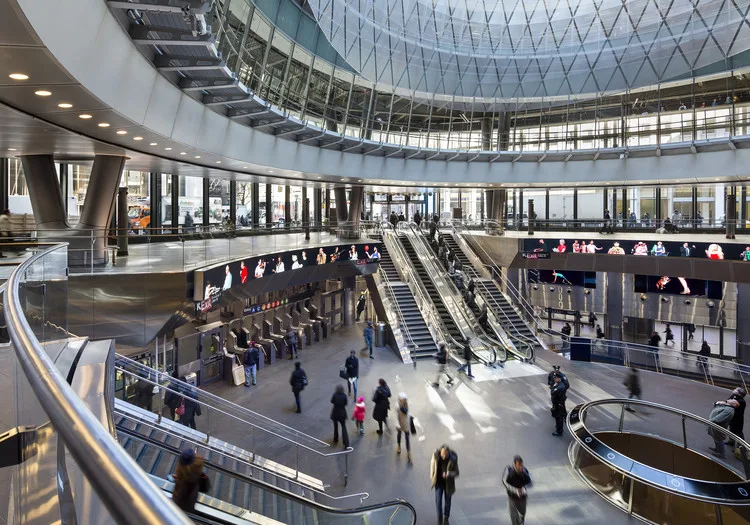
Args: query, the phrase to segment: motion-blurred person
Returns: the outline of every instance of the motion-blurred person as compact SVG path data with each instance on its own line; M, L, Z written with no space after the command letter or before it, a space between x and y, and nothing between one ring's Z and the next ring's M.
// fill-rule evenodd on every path
M598 323L596 326L596 337L597 339L601 339L605 338L605 334L600 325Z
M4 209L0 214L0 242L5 243L9 243L11 240L11 233L10 212L8 209ZM5 258L6 256L3 252L2 248L0 248L0 258Z
M353 396L355 400L357 397L357 388L359 369L359 362L355 352L353 349L345 362L345 368L348 380L347 382L348 390L348 394ZM353 388L353 395L352 392L352 386Z
M711 412L708 419L711 422L721 427L726 429L734 416L735 409L739 407L739 402L735 399L730 399L726 401L718 401L714 403L714 407ZM708 433L714 441L716 447L709 447L713 454L719 458L726 459L724 442L725 434L714 427L708 427Z
M449 518L450 514L452 497L455 492L455 478L459 476L459 471L457 454L446 445L442 445L432 456L430 470L431 488L435 490L435 497L438 520L438 524L449 525Z
M595 326L597 319L597 317L594 312L589 312L588 318L588 322L589 326L593 329Z
M436 361L438 365L438 373L435 381L432 385L436 388L439 387L441 378L444 374L448 377L447 384L451 386L453 379L447 371L447 362L448 360L447 345L443 342L438 343L438 344L438 349L435 355Z
M175 504L184 511L189 512L194 511L197 498L199 492L207 493L210 488L210 483L208 478L203 471L204 461L201 457L196 455L194 449L188 448L181 452L176 470L173 476L174 482L174 486L172 494L172 498Z
M466 371L468 377L473 379L474 377L471 372L471 363L472 353L470 345L470 340L471 339L467 338L464 348L464 357L465 363L458 368L457 371L458 372Z
M742 387L737 387L732 392L729 398L731 400L735 400L739 403L735 409L733 417L729 424L729 431L744 440L744 414L746 406L745 395L746 397L746 392ZM733 439L730 438L726 444L731 447L734 447L735 443Z
M181 391L179 384L175 378L169 384L165 393L164 400L165 405L167 406L170 412L170 420L175 421L176 409L181 406L183 398L179 393Z
M669 323L667 323L665 329L664 334L665 332L665 346L669 346L670 340L672 343L673 348L675 344L675 343L673 331L672 331Z
M527 489L533 485L529 472L524 466L522 457L517 455L513 459L513 465L507 466L502 478L504 486L508 495L510 518L512 525L523 525L525 521L525 517L527 504Z
M308 382L306 374L302 368L300 362L295 362L295 368L291 375L289 383L290 383L295 399L297 410L296 408L296 413L301 413L301 407L300 394L303 389L307 386Z
M700 351L698 352L698 356L697 360L698 364L705 366L708 364L708 359L711 354L711 350L706 340L703 340Z
M368 321L366 326L363 331L366 347L369 351L369 358L374 359L373 353L373 349L374 329L371 321Z
M197 400L198 398L197 392L193 388L189 389L184 398L184 411L180 418L180 423L193 429L196 429L195 417L201 415L201 410L200 405Z
M556 431L551 435L558 436L562 436L563 432L563 425L565 417L567 413L565 405L567 389L561 380L561 375L557 374L553 376L554 380L554 384L551 389L551 401L552 405L551 412L556 424Z
M399 395L397 417L397 454L401 454L401 435L404 434L405 444L407 452L407 459L408 463L412 462L410 451L410 430L411 426L407 395L403 391Z
M359 322L360 320L361 315L363 312L365 308L366 304L366 297L364 292L362 292L359 297L357 302L356 309L356 321Z
M637 368L631 367L625 380L623 384L625 385L628 390L629 394L628 398L631 399L636 396L640 401L641 397L641 393L640 376ZM624 409L630 412L634 412L630 405L626 405Z
M566 348L570 346L570 337L572 330L572 328L568 322L567 321L561 330L561 332L563 336L563 347Z
M152 409L153 385L142 378L135 383L135 401L137 406L146 410L151 411Z
M344 389L342 385L337 385L334 393L330 401L333 406L330 418L333 422L334 432L333 441L333 445L338 444L338 427L341 426L341 430L342 442L345 449L349 447L349 439L346 426L347 412L346 407L348 403L347 395L344 393Z
M373 412L373 417L378 423L378 427L377 434L383 434L383 423L385 423L387 428L387 418L390 407L390 402L391 392L385 380L381 378L378 381L379 384L373 396L372 400L375 405Z
M298 341L299 339L296 330L290 328L287 334L287 341L289 346L290 360L297 358L298 346Z

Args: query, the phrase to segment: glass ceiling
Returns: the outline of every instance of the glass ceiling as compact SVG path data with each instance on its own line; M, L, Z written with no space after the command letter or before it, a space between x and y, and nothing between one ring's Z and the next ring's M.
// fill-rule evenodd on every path
M720 70L732 68L726 60L750 48L750 24L747 19L750 6L747 2L672 0L569 0L565 1L523 0L306 0L325 36L346 61L365 78L378 86L420 96L438 95L487 98L543 97L620 90L653 84L690 75L696 69L716 64Z

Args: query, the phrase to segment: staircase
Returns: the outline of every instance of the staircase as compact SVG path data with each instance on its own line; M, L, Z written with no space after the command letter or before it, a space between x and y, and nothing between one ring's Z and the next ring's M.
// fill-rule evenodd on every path
M397 283L391 282L391 292L393 297L400 309L411 340L417 347L412 353L412 358L431 358L437 351L437 346L418 307L415 299L409 288L406 284L399 282Z
M443 238L446 245L456 256L461 263L462 267L462 271L466 274L466 276L475 280L480 278L479 274L473 266L471 262L457 243L452 234L443 234Z
M416 272L424 286L428 295L432 300L440 317L451 336L458 342L465 342L464 338L457 326L450 312L441 297L424 266L417 255L415 250L411 242L407 237L399 236L400 241Z

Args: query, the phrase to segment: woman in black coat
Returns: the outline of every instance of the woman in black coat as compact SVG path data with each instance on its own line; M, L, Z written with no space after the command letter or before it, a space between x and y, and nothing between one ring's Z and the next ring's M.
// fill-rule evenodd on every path
M375 407L373 411L373 417L378 423L378 435L383 433L382 427L387 418L390 406L389 399L391 396L391 392L384 379L381 378L372 400L375 404Z
M193 429L196 429L195 417L201 415L201 411L199 403L196 401L198 397L196 392L194 390L190 390L184 398L184 413L180 418L180 423Z
M346 408L348 401L348 397L346 394L342 385L337 385L336 390L331 399L331 403L333 406L330 418L333 422L334 428L334 434L333 443L335 446L338 442L338 427L340 423L342 433L342 440L344 448L348 448L349 444L348 432L346 426L347 412Z
M171 381L167 388L164 398L165 405L169 408L170 412L170 418L173 422L175 420L176 410L182 403L182 397L177 393L180 392L180 388L179 384L175 381Z

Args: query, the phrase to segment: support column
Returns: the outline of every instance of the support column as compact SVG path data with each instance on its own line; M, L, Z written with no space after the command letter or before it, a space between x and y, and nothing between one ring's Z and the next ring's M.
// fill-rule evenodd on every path
M117 202L117 231L118 249L117 254L123 256L128 255L128 233L129 229L128 206L128 188L127 187L120 187L118 191Z
M0 210L4 210L9 208L9 169L9 162L7 158L0 157Z
M202 225L207 229L210 224L210 181L208 178L204 178L202 182Z
M251 222L252 220L251 228L259 228L259 204L260 200L259 193L259 183L251 183Z
M237 185L236 181L230 181L229 192L229 216L232 222L236 227L238 223L237 218L237 198L236 200L237 192Z
M726 239L734 239L735 235L737 219L736 212L736 193L731 193L726 195L725 223L726 233Z
M622 274L617 272L606 272L606 305L607 327L606 334L608 339L622 341L622 324L623 320L622 309L623 288L622 283Z
M284 199L284 224L286 229L290 228L291 219L290 186L285 184Z
M272 189L272 185L267 183L265 186L266 200L265 206L266 208L266 213L265 224L268 229L272 228L273 224L273 208Z
M736 348L738 362L745 364L750 364L750 283L737 283L737 304L736 308L737 316Z
M354 323L355 297L355 288L356 282L354 277L348 277L341 280L344 288L343 313L344 323L345 326L350 326Z
M59 178L63 202L63 206L67 217L69 210L69 192L68 185L69 169L69 165L65 163L60 164ZM7 189L4 191L5 197L5 203L2 207L3 209L7 209L7 204L8 200Z
M162 220L161 207L162 199L161 195L162 191L161 174L153 172L149 174L149 181L150 219L150 228L160 228L162 225ZM152 230L154 233L158 233L156 231Z
M492 151L492 132L493 122L491 118L485 117L481 121L482 150L487 151Z
M320 227L322 222L322 188L315 188L313 196L314 212L314 220L316 227Z
M498 120L497 147L498 151L507 151L509 147L510 119L510 114L502 112L498 114Z
M62 199L62 194L54 164L53 156L49 155L34 155L21 157L30 199L34 213L35 222L41 237L45 237L45 230L67 230L69 227L66 220L66 215Z
M175 234L179 233L179 179L179 175L171 175L171 192L170 196L171 206L171 217L172 233Z
M347 222L348 218L348 213L346 199L346 189L342 187L334 188L334 195L336 210L337 225L340 229L343 223Z

